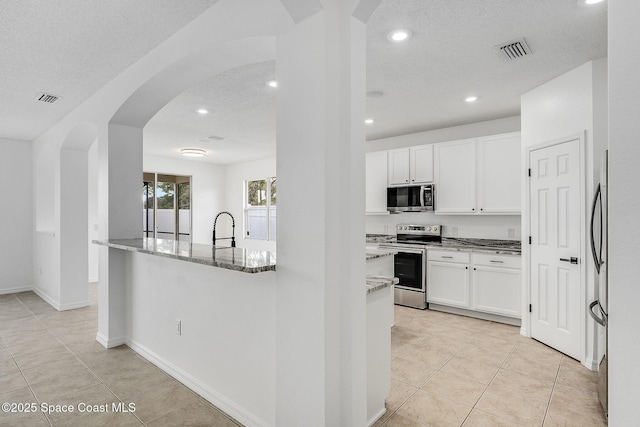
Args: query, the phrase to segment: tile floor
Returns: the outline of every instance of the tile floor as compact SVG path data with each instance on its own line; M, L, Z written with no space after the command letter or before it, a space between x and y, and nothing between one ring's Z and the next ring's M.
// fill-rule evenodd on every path
M376 427L419 426L605 426L606 422L595 392L596 375L584 368L577 362L541 344L519 336L519 328L465 317L396 306L396 325L392 330L392 388L385 416L376 423ZM0 402L32 403L67 404L135 403L137 411L126 413L53 413L46 415L41 412L16 414L0 412L0 426L182 426L186 425L236 427L238 423L125 346L107 351L95 341L97 318L97 285L90 284L90 307L59 313L32 292L0 296Z
M90 307L62 312L58 312L32 292L27 292L0 296L0 402L36 403L38 411L29 413L6 413L0 410L0 426L151 426L212 426L235 427L239 424L124 345L107 351L96 342L97 318L97 285L90 284ZM99 405L115 403L135 404L135 412L121 413L79 412L77 406L80 402L90 405ZM39 410L42 403L53 405L72 404L77 407L74 413L53 412L47 415Z
M392 393L387 402L387 413L376 423L375 427L417 426L545 426L606 426L606 421L596 393L597 374L586 369L576 361L538 342L519 335L519 328L502 324L428 310L424 311L395 306L395 325L392 331Z

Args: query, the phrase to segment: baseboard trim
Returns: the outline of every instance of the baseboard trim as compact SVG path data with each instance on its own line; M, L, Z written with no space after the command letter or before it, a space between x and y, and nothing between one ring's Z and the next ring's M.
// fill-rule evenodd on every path
M599 362L591 358L587 358L584 363L583 365L588 369L592 371L599 371Z
M383 408L369 420L367 425L370 427L374 424L387 412L386 408Z
M244 425L251 426L262 426L267 427L269 424L222 395L208 386L165 359L144 346L132 340L127 339L126 344L143 357L179 381L189 388Z
M33 290L33 286L22 286L24 287L19 287L4 289L0 289L0 295L10 294L24 292Z
M36 294L42 299L49 304L58 311L65 311L80 308L89 307L89 301L88 299L71 303L61 304L49 295L42 291L34 287L29 289L33 291Z
M59 303L52 297L41 290L35 287L34 286L31 290L42 299L49 304L54 308L59 311L61 311L59 307L60 307Z
M60 305L59 311L63 311L81 308L88 307L89 305L89 301L88 299L86 300Z
M97 333L96 337L96 341L106 348L111 348L116 347L120 345L126 344L126 340L124 337L120 337L113 339L109 339L100 333Z

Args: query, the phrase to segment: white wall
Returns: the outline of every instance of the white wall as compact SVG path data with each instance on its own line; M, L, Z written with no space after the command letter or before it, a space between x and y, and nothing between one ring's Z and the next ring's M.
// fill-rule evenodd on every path
M584 135L584 147L586 170L583 177L586 185L586 192L583 204L585 215L582 231L582 259L585 266L585 286L584 317L586 332L585 348L586 360L582 361L590 368L597 368L600 356L591 353L595 325L586 312L586 307L589 302L596 298L594 286L595 269L588 244L589 234L588 222L592 195L599 180L600 160L607 145L606 135L608 119L606 109L607 59L603 58L595 61L591 61L554 79L523 95L521 99L522 135L523 154L522 159L523 169L527 163L527 148L541 144ZM522 183L523 209L526 204L526 181ZM523 258L529 257L528 246L523 242ZM523 216L523 230L528 227L527 217ZM524 328L529 323L523 320ZM528 274L525 270L524 281Z
M640 395L640 369L637 364L640 351L640 336L638 332L638 302L640 298L640 226L640 192L638 186L640 182L640 106L638 102L640 98L640 59L637 42L640 38L640 27L637 20L640 15L640 1L612 1L608 3L609 31L609 113L610 117L609 148L609 278L609 426L627 426L637 424Z
M436 215L432 213L423 213L405 213L379 216L371 215L366 215L366 232L376 234L395 234L395 226L400 223L407 224L438 224L443 225L443 236L448 237L482 238L493 239L512 239L519 240L521 236L520 215L490 216ZM366 147L367 152L377 151L470 138L520 131L520 116L506 118L428 131L381 139L368 141Z
M154 172L166 174L192 176L192 243L211 244L213 222L217 213L226 209L225 195L226 185L225 166L191 160L173 159L155 156L143 155L143 167L145 172ZM142 237L142 227L139 233ZM139 207L142 208L142 202Z
M236 222L236 238L237 246L246 248L272 251L276 250L276 241L259 240L246 238L245 228L244 207L244 182L247 180L262 179L276 176L276 159L274 158L260 160L233 164L226 166L226 209L233 214ZM230 235L230 227L228 218L220 217L219 222L225 225L221 235Z
M31 289L33 282L32 262L33 254L33 211L32 146L31 142L4 139L0 139L0 180L3 184L3 202L0 211L0 234L3 242L0 247L0 294L18 292Z
M88 272L88 282L98 282L99 247L91 242L99 239L99 223L98 200L98 144L94 143L88 151L88 241L88 257L89 261Z

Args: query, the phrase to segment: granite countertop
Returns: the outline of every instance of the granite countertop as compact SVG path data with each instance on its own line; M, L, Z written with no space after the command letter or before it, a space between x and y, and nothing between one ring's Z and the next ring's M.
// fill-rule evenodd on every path
M456 251L464 251L499 254L514 255L521 255L521 246L520 241L514 240L486 239L464 238L451 238L443 237L441 243L431 242L433 243L415 242L428 248ZM395 235L367 234L367 244L396 244L397 242ZM413 243L411 242L402 242L405 243Z
M366 290L367 294L374 292L378 290L383 289L396 284L399 282L399 278L392 277L392 278L380 276L367 276L366 281Z
M276 270L276 256L273 252L240 248L236 248L184 242L168 239L136 238L134 239L115 239L107 241L100 241L94 240L93 243L113 248L142 253L206 265L248 273L256 273Z
M397 251L392 249L386 248L377 248L367 247L366 250L366 261L374 259L393 255L397 254Z

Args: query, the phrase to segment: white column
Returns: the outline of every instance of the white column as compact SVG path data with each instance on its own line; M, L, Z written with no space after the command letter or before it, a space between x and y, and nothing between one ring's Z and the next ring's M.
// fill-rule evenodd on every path
M640 58L636 41L640 38L640 27L637 20L640 15L640 4L636 1L617 0L608 2L609 62L609 273L610 280L609 293L609 425L614 426L634 425L638 423L638 403L640 399L640 369L637 364L640 351L640 336L638 332L640 289L640 203L638 184L640 180L640 108L638 101L640 94Z
M351 16L355 1L330 0L323 3L324 10L299 23L291 30L278 38L277 61L278 95L277 108L278 252L277 361L277 424L283 426L344 425L361 426L366 424L366 377L364 181L365 25Z
M108 141L99 145L99 164L100 198L99 202L100 238L104 240L109 239L136 238L142 237L141 199L142 191L142 148L143 134L141 128L110 123L108 127ZM124 251L102 247L100 248L98 341L106 347L113 347L125 343L125 282L126 258Z

